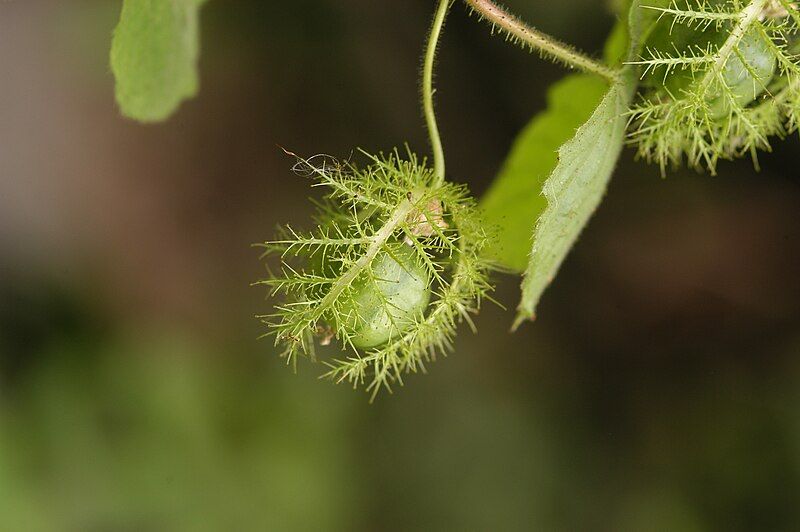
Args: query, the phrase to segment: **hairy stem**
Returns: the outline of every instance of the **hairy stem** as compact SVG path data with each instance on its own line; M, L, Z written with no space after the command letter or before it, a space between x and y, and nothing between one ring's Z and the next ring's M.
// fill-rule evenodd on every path
M433 88L433 73L437 48L446 16L452 0L440 0L434 19L427 43L424 63L422 85L422 96L424 113L429 135L434 164L434 169L439 185L445 180L445 162L442 144L435 114L433 97L435 92Z
M607 66L594 60L571 47L527 25L490 0L465 0L466 4L484 19L491 23L494 28L498 28L512 39L519 41L532 49L538 50L542 55L552 58L569 66L585 72L597 74L613 82L617 80L617 73Z

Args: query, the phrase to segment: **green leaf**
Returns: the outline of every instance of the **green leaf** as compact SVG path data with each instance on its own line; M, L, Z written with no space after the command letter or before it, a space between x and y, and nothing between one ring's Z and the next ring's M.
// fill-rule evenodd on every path
M626 128L626 113L638 83L636 70L627 66L621 73L619 80L611 86L587 122L580 127L573 138L559 148L559 161L553 172L543 186L542 191L547 201L547 206L537 221L534 232L532 249L522 284L522 296L514 326L514 330L525 321L534 319L539 300L602 199L624 143ZM629 60L637 55L647 34L652 30L654 19L641 5L641 0L632 0L627 23L621 21L617 27L627 25L629 33L627 56ZM607 55L611 61L619 57L619 32L615 31L606 50Z
M661 17L659 12L656 8L664 8L668 6L672 0L633 0L629 12L628 23L630 28L631 40L629 55L630 61L641 53L641 49L651 34L656 28Z
M617 24L613 27L611 32L605 43L603 56L608 64L618 66L628 59L630 48L629 22L625 19L620 19Z
M571 75L554 85L548 92L547 105L548 109L534 118L516 140L509 155L493 185L482 199L481 204L487 224L497 230L497 236L491 240L486 255L512 271L521 272L525 270L530 252L532 231L536 220L547 205L547 200L541 193L543 185L558 163L558 148L573 137L577 129L589 119L601 100L608 87L607 83L599 77L582 74Z
M199 53L199 10L205 0L124 0L120 20L114 32L110 57L112 70L116 80L116 98L122 112L125 116L144 122L157 122L168 118L185 99L195 96L198 89L197 65Z
M638 82L632 67L624 67L618 80L610 87L601 80L585 75L572 75L553 87L549 93L548 110L535 118L519 136L500 174L482 202L487 221L501 230L489 250L489 256L513 271L525 271L515 328L527 319L533 319L540 298L602 199L624 143L627 110ZM654 22L649 11L641 8L641 0L622 1L623 8L629 4L629 18L619 22L606 43L605 56L609 64L617 65L636 56Z
M625 114L635 81L619 81L610 87L587 122L580 127L573 138L561 146L558 152L559 162L541 189L548 205L539 218L534 233L532 249L522 286L522 299L519 305L514 328L518 327L525 319L534 319L536 307L543 292L553 279L565 258L602 199L624 143L626 124Z

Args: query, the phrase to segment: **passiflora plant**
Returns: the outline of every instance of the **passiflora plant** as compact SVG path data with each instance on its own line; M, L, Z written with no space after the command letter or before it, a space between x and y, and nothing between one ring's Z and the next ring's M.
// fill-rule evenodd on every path
M601 60L583 53L531 27L490 0L463 0L468 10L509 41L575 71L550 89L547 108L522 131L486 196L478 203L464 186L448 181L442 144L434 112L433 82L436 53L446 18L456 0L431 0L435 13L425 49L422 79L422 104L432 152L431 163L407 149L374 154L361 150L355 160L341 161L329 156L295 157L294 171L325 191L310 229L282 228L276 237L260 245L271 274L254 284L268 286L273 310L261 317L286 360L295 367L299 359L322 360L331 379L365 387L372 396L403 382L404 375L421 371L439 355L450 352L459 323L469 322L492 292L489 276L495 268L522 274L522 294L513 328L534 318L538 302L602 198L623 146L632 145L642 160L658 164L663 172L682 164L714 174L720 161L750 156L756 164L759 150L769 150L771 141L797 131L800 106L800 10L789 0L634 0L621 2L619 22L610 35ZM111 63L116 80L116 97L124 115L143 122L160 122L197 91L198 13L205 0L125 0L112 44ZM322 355L317 345L337 345L333 355Z

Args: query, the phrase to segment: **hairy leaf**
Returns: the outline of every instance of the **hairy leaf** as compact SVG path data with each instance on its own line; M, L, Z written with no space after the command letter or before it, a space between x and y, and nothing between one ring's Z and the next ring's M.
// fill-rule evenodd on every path
M610 87L587 122L580 127L573 138L561 146L558 153L558 164L541 189L548 204L536 223L532 248L522 286L522 297L518 308L514 329L526 320L534 319L537 305L544 291L553 279L562 263L602 199L624 143L626 126L626 113L637 84L636 73L630 66L621 71L619 80ZM650 14L642 15L641 0L632 0L629 20L620 22L618 27L627 25L629 34L627 57L632 58L638 53L644 36L651 31L654 21ZM610 61L615 62L619 56L618 32L614 32L606 52Z
M548 110L535 118L518 138L500 174L482 202L488 222L500 229L500 234L492 242L488 252L490 257L514 271L525 270L522 299L519 306L515 327L534 316L539 300L602 198L624 142L626 122L625 115L637 83L632 67L625 67L619 80L610 87L604 81L584 75L572 75L553 87L549 93ZM646 35L651 29L654 21L652 15L641 8L641 0L623 1L623 7L629 7L630 19L620 21L610 37L605 50L606 61L615 66L636 56ZM533 245L529 238L533 232Z
M542 188L547 205L536 225L531 253L522 287L522 299L519 306L515 328L524 320L534 318L536 306L543 292L555 276L561 264L603 197L624 142L626 121L625 117L630 91L627 83L619 82L611 86L587 122L580 127L574 137L558 150L559 163Z
M198 89L197 63L199 52L199 32L198 28L199 10L205 0L124 0L120 20L114 32L110 57L112 70L116 80L116 98L122 112L125 116L144 122L162 121L174 112L183 100L194 96Z
M543 185L558 163L558 148L573 137L577 129L590 118L607 89L607 83L599 77L585 74L573 74L556 84L549 90L547 110L535 117L522 132L517 139L497 178L481 202L486 222L498 232L491 240L486 255L504 266L518 272L523 272L527 266L531 248L531 236L534 223L547 205L547 200L541 193Z

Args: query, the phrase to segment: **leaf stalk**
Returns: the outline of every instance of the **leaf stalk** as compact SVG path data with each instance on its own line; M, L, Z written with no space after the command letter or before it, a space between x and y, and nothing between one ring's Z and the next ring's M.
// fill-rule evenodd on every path
M465 0L466 4L482 18L491 23L494 29L498 28L512 39L518 41L548 57L552 58L568 66L582 71L599 75L612 82L618 81L617 71L591 58L568 45L526 24L490 0Z

